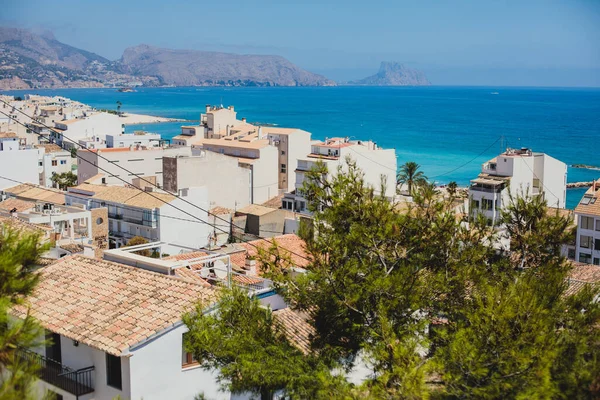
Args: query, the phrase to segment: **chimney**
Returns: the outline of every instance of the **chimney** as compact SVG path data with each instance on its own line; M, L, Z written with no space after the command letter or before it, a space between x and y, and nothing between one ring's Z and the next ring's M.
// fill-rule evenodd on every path
M251 276L257 276L256 261L255 259L249 258L248 255L245 261L245 274Z
M247 119L244 117L243 119L242 117L242 122L245 123L246 123Z
M206 104L206 111L207 113L211 111L211 106L210 104Z
M258 139L262 139L262 128L260 125L258 128L258 133L257 137Z

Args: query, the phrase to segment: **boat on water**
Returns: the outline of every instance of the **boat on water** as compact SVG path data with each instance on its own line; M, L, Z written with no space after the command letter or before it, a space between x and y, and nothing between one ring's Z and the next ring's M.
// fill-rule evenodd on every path
M499 95L499 92L492 92L489 94L494 95Z
M118 92L128 93L131 92L135 92L135 90L133 88L129 87L122 87L124 88L120 88L119 87Z

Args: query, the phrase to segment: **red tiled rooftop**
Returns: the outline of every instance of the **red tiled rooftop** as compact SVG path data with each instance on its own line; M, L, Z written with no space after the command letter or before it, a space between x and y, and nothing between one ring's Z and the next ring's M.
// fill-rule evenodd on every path
M44 328L68 338L117 356L142 341L172 326L180 320L183 313L192 308L199 299L211 302L217 301L218 291L190 281L104 260L92 259L81 256L70 256L42 269L40 282L34 292L28 299L28 304L14 308L12 313L18 317L25 317L29 304L32 314Z

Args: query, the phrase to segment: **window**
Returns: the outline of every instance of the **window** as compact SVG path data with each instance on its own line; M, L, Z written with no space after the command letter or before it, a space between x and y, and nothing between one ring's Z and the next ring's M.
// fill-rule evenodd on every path
M41 161L39 161L39 165L40 167L43 166L43 162Z
M472 203L472 208L475 209L479 209L479 201L477 200L473 200Z
M281 164L281 173L286 173L286 164Z
M600 265L600 258L595 257L593 260L593 264L596 265Z
M187 333L182 334L182 368L185 368L193 366L199 365L199 363L191 352L186 352L185 345L185 340Z
M494 201L492 200L486 199L482 199L482 209L485 210L492 210L494 207Z
M283 149L281 152L281 155L285 155L286 153Z
M590 217L582 216L581 219L581 228L590 230L594 229L594 218Z
M592 259L590 254L582 253L580 253L579 256L579 262L587 263L591 263L591 259Z
M580 247L585 248L591 248L592 242L592 237L590 236L581 235L580 238Z
M594 250L600 250L600 239L595 239L594 242Z
M62 165L66 165L67 161L66 163L66 160L60 160L60 164Z
M52 160L51 165L53 166L57 166L57 160Z
M568 256L566 256L570 259L574 260L575 258L575 249L569 248L568 251Z
M600 231L600 219L597 219L596 222L596 226L595 230L598 231Z
M46 338L47 342L45 352L46 357L60 363L62 362L62 357L61 346L60 335L54 332L46 331Z
M120 390L122 389L121 362L121 358L107 353L106 354L106 367L107 385L116 388Z

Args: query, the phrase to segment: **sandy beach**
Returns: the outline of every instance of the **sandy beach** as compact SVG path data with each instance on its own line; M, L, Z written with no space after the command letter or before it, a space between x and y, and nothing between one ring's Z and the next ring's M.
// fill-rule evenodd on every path
M160 117L148 115L128 113L124 113L122 117L123 124L128 125L140 124L147 123L156 123L185 121L184 119L180 119Z

